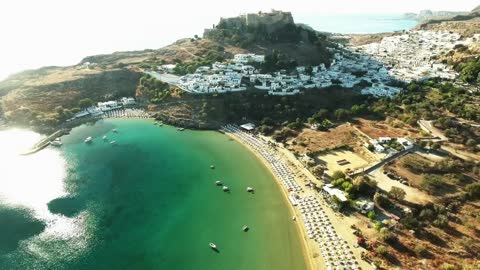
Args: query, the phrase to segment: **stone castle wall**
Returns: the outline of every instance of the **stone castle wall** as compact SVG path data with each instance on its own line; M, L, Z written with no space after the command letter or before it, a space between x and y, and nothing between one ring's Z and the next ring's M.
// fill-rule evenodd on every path
M290 12L273 11L269 13L253 13L244 15L245 17L245 22L247 26L257 26L263 24L267 26L272 25L274 25L279 24L277 25L293 24L294 22L292 15Z

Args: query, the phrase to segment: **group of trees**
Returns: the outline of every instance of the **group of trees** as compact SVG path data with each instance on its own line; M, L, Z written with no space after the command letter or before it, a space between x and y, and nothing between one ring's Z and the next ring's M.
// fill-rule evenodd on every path
M153 103L158 103L163 101L172 96L172 94L177 90L172 86L157 79L147 74L140 78L138 89L142 96L146 98Z
M461 123L449 117L441 117L433 122L434 126L440 129L444 130L444 135L449 138L452 142L463 144L473 150L474 150L479 142L480 142L479 135L477 135L475 128L467 124Z
M371 104L372 111L385 116L389 116L400 120L414 126L419 119L436 120L445 116L450 112L468 120L480 120L480 108L476 105L478 101L476 95L468 92L464 89L453 85L447 82L443 82L439 80L432 79L420 82L413 82L409 84L398 94L391 99L387 98L382 98Z
M225 60L224 53L224 48L220 46L217 50L210 50L205 54L188 62L182 62L181 60L177 59L175 63L176 65L174 69L174 74L181 76L184 75L194 73L198 67L203 66L209 66L216 62L221 62Z
M332 176L332 180L331 184L334 186L339 188L343 190L348 194L350 198L355 198L361 195L367 196L368 197L372 197L376 191L377 187L377 182L367 176L358 176L353 179L348 178L343 172L337 171Z
M463 64L458 65L457 69L460 73L460 79L468 83L480 83L480 58L478 58L473 60L466 63L461 63Z
M277 50L273 50L271 54L267 54L265 57L265 61L260 65L260 69L262 73L268 73L275 72L281 70L293 71L298 65L296 61L291 59L285 54L281 53Z

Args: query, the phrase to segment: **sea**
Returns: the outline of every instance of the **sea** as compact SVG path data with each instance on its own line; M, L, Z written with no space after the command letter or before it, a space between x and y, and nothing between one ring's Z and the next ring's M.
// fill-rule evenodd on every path
M390 32L405 30L411 29L417 25L419 21L404 18L402 14L351 14L329 15L324 14L322 15L303 15L295 16L295 22L304 23L318 31L343 34L366 34Z
M50 146L36 154L25 156L19 154L42 137L28 130L14 129L0 131L0 269L19 270L34 269L38 270L143 269L276 270L298 270L307 269L301 238L280 188L268 169L245 147L224 134L213 131L180 131L173 127L154 125L154 121L143 119L108 119L74 128L69 134L62 137L63 147ZM215 183L218 179L230 188L230 192L225 192ZM93 136L92 144L83 143L87 136ZM247 185L255 189L254 194L246 192ZM217 252L209 247L210 242L217 244ZM251 229L246 232L241 229L245 224Z

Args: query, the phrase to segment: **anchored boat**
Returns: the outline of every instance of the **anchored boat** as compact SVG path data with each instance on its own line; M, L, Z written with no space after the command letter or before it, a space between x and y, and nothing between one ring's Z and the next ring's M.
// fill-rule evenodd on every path
M60 142L60 138L56 138L55 140L50 142L51 145L54 146L61 146L63 145L61 141Z

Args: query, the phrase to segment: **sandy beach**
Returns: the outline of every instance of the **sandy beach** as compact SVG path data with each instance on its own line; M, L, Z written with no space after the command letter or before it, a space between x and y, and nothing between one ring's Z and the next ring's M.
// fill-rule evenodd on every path
M296 221L291 221L296 223L297 231L301 237L302 241L302 246L305 259L310 270L321 269L325 269L325 265L323 261L320 256L314 258L315 251L315 247L308 241L312 241L307 238L301 218L300 219L301 214L298 210L293 207L288 198L288 194L284 187L282 186L281 181L278 177L272 170L272 169L265 159L261 156L247 144L242 140L235 136L229 133L225 133L228 137L232 139L241 144L252 152L259 161L268 169L271 174L276 180L277 185L282 192L285 202L288 206L291 214L297 217Z
M277 155L283 163L287 165L294 175L295 182L302 186L302 190L298 194L303 197L315 197L320 203L321 207L329 219L336 232L345 240L357 261L358 265L361 269L372 269L371 265L361 259L361 248L356 247L356 236L351 233L350 225L354 224L358 220L353 216L346 216L336 212L328 206L319 193L312 189L304 186L304 184L310 181L315 183L319 183L318 179L300 163L292 153L283 147L278 147L275 151ZM291 212L297 217L297 228L303 240L304 253L309 266L313 269L327 269L327 263L322 255L322 251L319 243L314 240L307 237L306 226L306 220L302 219L302 214L299 207L294 207L290 202L288 196L288 192L282 184L282 180L274 173L273 169L266 159L259 154L254 148L241 138L228 132L225 132L226 135L240 143L252 152L269 170L274 177L282 192Z

